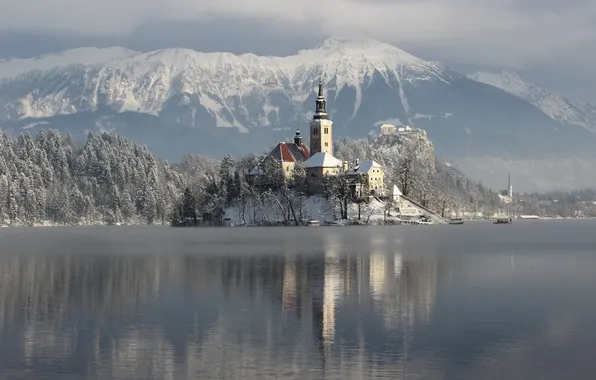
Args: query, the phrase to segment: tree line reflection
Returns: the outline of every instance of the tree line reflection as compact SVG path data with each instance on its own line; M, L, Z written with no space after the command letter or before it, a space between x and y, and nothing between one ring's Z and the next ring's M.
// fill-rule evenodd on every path
M432 317L441 265L433 255L404 255L394 242L371 239L368 252L345 254L342 243L330 237L323 237L318 252L302 253L290 247L277 255L239 255L182 257L154 256L9 256L0 258L0 347L9 354L0 359L1 366L28 367L52 373L38 361L40 357L49 358L63 372L93 374L97 378L114 378L132 376L147 378L252 378L276 377L282 372L288 377L304 378L304 367L319 375L369 373L374 370L395 372L404 371L405 361L410 361L409 370L421 371L406 357L409 344L417 329L423 329ZM378 364L389 346L395 360Z

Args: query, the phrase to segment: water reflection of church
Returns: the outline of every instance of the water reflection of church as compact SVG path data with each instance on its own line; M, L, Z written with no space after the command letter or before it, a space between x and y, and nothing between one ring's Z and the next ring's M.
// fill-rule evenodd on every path
M345 247L334 241L332 236L326 236L324 244L324 253L310 258L289 255L284 261L281 303L282 314L285 318L292 313L300 320L304 322L309 318L305 311L312 316L313 330L320 345L329 348L337 338L336 325L339 319L352 323L358 318L365 319L370 317L369 313L379 313L382 320L384 330L403 331L411 328L415 325L427 323L432 311L436 295L438 275L438 263L436 259L419 257L409 260L400 253L391 248L386 239L371 240L370 253L347 255L343 254Z

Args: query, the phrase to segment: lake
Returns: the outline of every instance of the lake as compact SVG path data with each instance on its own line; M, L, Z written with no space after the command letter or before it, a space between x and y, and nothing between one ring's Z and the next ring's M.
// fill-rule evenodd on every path
M82 227L0 229L0 379L475 379L596 379L596 220L525 221L504 225L473 221L460 226L317 227L257 228Z

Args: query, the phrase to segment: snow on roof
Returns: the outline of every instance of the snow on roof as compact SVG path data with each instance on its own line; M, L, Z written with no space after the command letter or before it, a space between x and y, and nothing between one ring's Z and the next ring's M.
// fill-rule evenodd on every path
M342 161L341 161L330 154L326 152L318 152L310 157L304 164L306 168L314 168L323 167L327 168L334 167L342 167Z
M395 197L398 196L402 196L403 194L396 185L394 185L391 192L391 196Z
M381 168L382 170L382 166L380 164L373 160L364 160L359 162L357 166L353 169L354 172L367 173L373 168Z

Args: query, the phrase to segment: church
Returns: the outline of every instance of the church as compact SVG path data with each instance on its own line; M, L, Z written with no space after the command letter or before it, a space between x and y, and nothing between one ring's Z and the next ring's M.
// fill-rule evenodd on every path
M367 192L374 195L383 195L385 191L383 168L373 160L357 161L351 169L348 163L333 156L333 123L329 118L326 106L326 99L324 95L322 81L319 81L318 92L315 104L315 111L310 122L310 141L308 150L303 143L301 133L297 131L292 142L279 142L263 160L258 168L253 169L249 172L249 176L254 177L262 176L270 165L279 165L283 176L287 181L292 175L297 163L305 168L309 195L324 194L324 176L336 176L340 174L346 174L352 183L351 187L355 196L360 196Z

